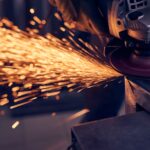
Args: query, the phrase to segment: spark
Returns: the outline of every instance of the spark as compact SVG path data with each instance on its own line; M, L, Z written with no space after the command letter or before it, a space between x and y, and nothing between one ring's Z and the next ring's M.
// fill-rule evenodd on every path
M88 109L84 109L74 114L68 118L67 117L67 122L70 121L71 121L80 117L90 112L90 110Z
M121 80L117 83L119 84L123 83L123 80Z
M9 100L6 98L1 98L0 101L0 106L3 106L9 103Z
M54 13L55 18L61 21L62 21L62 19L59 14L60 13L55 12L57 13Z
M0 110L0 116L4 116L5 115L5 111L4 110Z
M34 99L24 102L21 103L10 107L10 109L14 109L25 105L30 103L36 98L32 98ZM24 97L23 99L25 99Z
M32 20L31 19L30 24L33 26L37 25L36 24L36 22Z
M35 17L34 15L33 20L39 24L42 24L42 20L40 20L36 15Z
M60 29L63 33L64 32L67 30L63 27L60 27Z
M15 129L19 126L20 122L18 121L17 121L12 125L12 129Z
M57 115L56 112L54 112L50 115L53 117L55 117Z
M29 10L31 14L34 14L35 13L35 9L33 8L32 8Z
M103 87L106 88L110 85L107 84Z
M42 24L44 25L48 22L46 20L42 20L41 23Z
M13 86L12 91L15 92L19 91L20 87L14 87Z
M54 98L56 98L56 101L60 101L60 95L58 95Z
M72 23L64 22L64 24L67 28L71 29L75 29L76 26L74 22L73 23L71 22Z
M92 57L92 55L84 49L74 42L77 47L77 49L72 46L68 41L61 40L57 38L50 34L48 34L44 37L37 34L38 31L34 29L35 30L28 29L28 32L22 31L11 22L3 18L0 23L8 27L6 28L2 26L0 28L0 68L0 85L3 86L8 87L4 94L7 94L7 90L12 91L13 100L15 104L9 108L13 109L22 106L31 102L35 100L39 97L48 98L46 97L60 95L62 88L66 87L70 93L75 90L77 91L99 85L103 81L108 79L115 78L121 75L115 71L108 66L101 63ZM8 103L9 99L8 97L2 97L3 91L0 91L0 104L4 105ZM96 52L94 48L86 43L85 45L92 51ZM73 37L69 36L73 43ZM38 18L34 18L35 20Z

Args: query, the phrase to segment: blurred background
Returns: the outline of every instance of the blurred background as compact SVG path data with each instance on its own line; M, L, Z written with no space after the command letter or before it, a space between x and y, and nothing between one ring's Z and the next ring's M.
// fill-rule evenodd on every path
M45 100L41 98L34 102L18 108L11 110L9 109L9 105L4 107L0 107L0 149L4 150L65 150L71 143L71 127L80 123L92 121L104 118L116 116L120 110L124 97L124 78L120 78L110 81L104 82L101 86L90 89L85 90L80 93L73 92L69 94L66 89L62 89L62 94L59 96L50 98ZM49 5L48 0L0 0L0 18L7 18L20 28L24 30L28 27L33 28L29 22L32 20L33 16L38 16L42 20L47 20L47 24L43 28L40 33L41 34L51 33L58 37L65 37L64 33L60 32L59 28L63 23L54 17L54 13L57 12L57 8L53 8ZM87 33L76 32L77 36L87 37ZM0 91L9 90L5 87L0 86ZM29 10L33 8L35 10L35 14L31 14ZM88 34L88 43L91 36Z

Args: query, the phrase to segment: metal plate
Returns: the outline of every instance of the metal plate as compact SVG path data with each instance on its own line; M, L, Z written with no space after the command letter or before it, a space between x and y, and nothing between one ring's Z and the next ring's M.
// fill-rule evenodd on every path
M75 143L75 150L149 150L150 148L150 116L148 113L144 112L137 112L139 113L132 114L125 116L108 119L103 120L90 123L75 127L72 130L73 136L73 140Z

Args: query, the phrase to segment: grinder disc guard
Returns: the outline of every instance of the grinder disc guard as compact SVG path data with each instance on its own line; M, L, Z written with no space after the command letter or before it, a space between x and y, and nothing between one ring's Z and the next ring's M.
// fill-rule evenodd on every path
M110 63L114 69L125 75L128 75L138 77L150 78L150 56L142 56L138 55L132 50L128 50L128 49L124 47L120 47L120 48L116 50L111 53L109 59Z

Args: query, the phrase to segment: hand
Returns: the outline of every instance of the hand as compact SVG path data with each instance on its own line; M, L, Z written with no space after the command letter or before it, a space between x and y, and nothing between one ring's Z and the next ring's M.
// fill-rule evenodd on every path
M105 35L108 33L108 29L107 24L104 19L100 11L100 8L97 3L97 0L49 0L52 5L57 7L58 9L61 13L63 17L64 21L71 25L74 28L83 31L87 31L100 37L101 36Z

